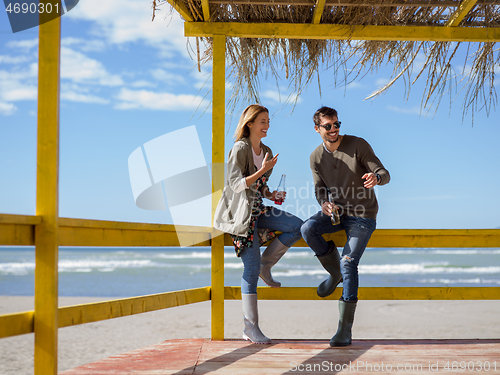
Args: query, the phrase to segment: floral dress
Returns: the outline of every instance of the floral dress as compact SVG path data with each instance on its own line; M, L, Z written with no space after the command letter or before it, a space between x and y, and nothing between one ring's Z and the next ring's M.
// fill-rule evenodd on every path
M263 206L262 189L268 178L265 173L263 176L259 177L255 183L256 185L255 189L251 189L254 193L254 200L250 223L247 232L247 237L231 235L237 256L240 257L242 252L246 247L250 247L252 246L257 218L271 209L273 207ZM275 237L275 232L265 228L258 228L257 233L259 240L259 246L260 246L271 239Z

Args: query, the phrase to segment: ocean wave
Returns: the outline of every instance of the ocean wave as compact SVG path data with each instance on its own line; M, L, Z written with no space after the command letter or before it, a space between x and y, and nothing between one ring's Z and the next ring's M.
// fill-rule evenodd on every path
M431 283L436 284L434 283L451 284L476 284L474 285L483 284L491 284L500 285L500 280L496 279L485 279L481 278L463 279L456 279L435 278L431 279L426 279L416 280L417 282L424 283Z
M35 263L33 262L17 262L13 263L0 263L0 275L3 274L8 274L21 276L32 272L35 268Z
M382 252L386 252L390 254L398 255L423 254L429 254L452 255L496 255L500 254L500 249L445 249L431 249L427 248L425 249L401 249L381 250Z
M359 265L359 274L441 274L439 273L448 274L465 273L488 274L493 274L500 273L500 267L495 266L485 267L471 267L449 266L446 264L385 264L381 265Z

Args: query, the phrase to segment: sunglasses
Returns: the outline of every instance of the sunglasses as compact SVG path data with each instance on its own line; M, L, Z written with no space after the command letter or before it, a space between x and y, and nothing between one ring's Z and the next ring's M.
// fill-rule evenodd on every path
M336 122L332 124L320 125L317 126L323 127L326 131L332 130L331 129L333 125L335 127L335 129L339 129L341 125L341 122L339 121Z

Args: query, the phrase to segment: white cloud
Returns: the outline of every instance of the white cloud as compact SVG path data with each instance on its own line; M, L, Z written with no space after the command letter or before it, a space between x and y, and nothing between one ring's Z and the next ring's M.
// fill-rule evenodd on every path
M186 40L183 34L183 22L176 12L166 20L164 15L169 5L163 7L163 13L158 13L154 21L152 21L151 1L125 0L86 0L81 3L65 16L70 18L96 22L97 26L93 34L105 37L109 43L120 44L140 41L159 50L162 56L173 57L180 52L187 57Z
M183 94L177 95L170 93L163 92L159 93L145 90L131 90L123 88L122 89L116 98L121 102L114 107L121 110L131 109L169 110L171 111L186 110L192 110L197 108L204 102L201 97L189 94Z
M15 56L15 57L7 55L0 55L0 63L9 64L18 64L30 61L30 58L27 56Z
M11 41L6 44L8 48L14 48L26 50L29 50L34 47L38 47L38 37L34 39L17 41Z
M36 100L37 96L37 84L36 79L38 72L38 63L31 63L27 69L22 69L10 71L0 70L0 100L7 102L25 100Z
M185 78L181 75L172 73L162 69L154 69L150 71L154 79L156 79L170 84L177 83L185 83Z
M65 37L67 38L62 38L61 43L62 47L68 47L72 46L77 48L85 52L101 52L106 49L106 45L104 41L95 39L93 40L87 40L79 38L69 37Z
M146 87L156 87L156 84L154 84L150 82L143 80L138 80L140 81L136 81L130 84L130 86L137 88Z
M119 86L124 84L120 76L109 73L102 64L101 62L90 58L83 54L66 47L61 47L61 78L70 80L77 83L98 84L104 86Z
M110 101L93 95L89 95L72 91L62 91L61 94L61 100L65 100L69 101L87 103L106 104Z
M298 104L299 103L303 100L299 97L297 99L297 94L295 93L288 94L286 93L280 93L279 91L275 90L267 90L263 92L262 92L260 96L264 99L267 99L272 101L276 103L282 103L289 102L294 103L296 99Z
M14 104L10 103L8 103L0 102L0 114L8 116L8 115L12 115L17 109L17 108Z
M408 114L413 114L420 115L422 114L421 109L420 107L408 107L410 108L403 107L399 107L390 105L386 107L389 110L397 113Z

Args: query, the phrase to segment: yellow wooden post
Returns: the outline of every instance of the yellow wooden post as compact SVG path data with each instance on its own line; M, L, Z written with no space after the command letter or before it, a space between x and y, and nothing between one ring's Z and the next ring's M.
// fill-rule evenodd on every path
M57 374L58 304L58 173L59 151L59 94L61 21L60 17L39 26L38 118L36 214L42 218L41 224L36 225L35 234L36 257L35 280L35 311L34 320L35 342L35 374L44 375Z
M213 70L212 74L213 78L212 117L212 191L215 193L223 188L224 184L224 162L225 158L224 154L225 116L225 63L226 37L223 35L213 35ZM212 238L212 257L211 304L212 340L224 340L224 235L219 235ZM212 194L212 213L214 213L221 194Z

